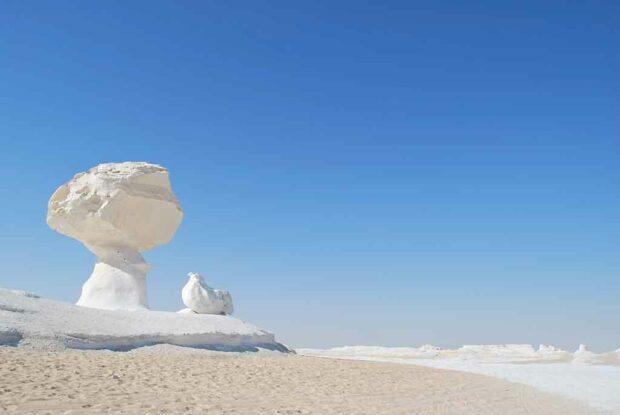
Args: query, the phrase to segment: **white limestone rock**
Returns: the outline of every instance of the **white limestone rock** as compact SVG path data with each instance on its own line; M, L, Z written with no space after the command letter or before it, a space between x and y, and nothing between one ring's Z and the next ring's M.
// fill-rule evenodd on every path
M68 348L81 349L96 349L127 350L139 347L165 344L215 350L248 352L263 349L275 351L290 352L288 348L277 342L273 334L260 328L230 316L199 314L179 314L172 312L142 310L130 311L118 310L114 311L80 307L67 303L39 297L16 291L0 288L0 349L4 346L12 346L56 350ZM4 363L0 357L0 367ZM0 408L0 413L6 413Z
M143 162L102 163L86 172L75 175L72 180L58 188L51 197L48 205L47 222L52 229L80 241L98 257L93 273L83 286L78 305L104 309L148 309L146 285L146 276L150 267L144 260L141 253L154 247L169 242L180 224L183 214L179 203L172 191L167 170L160 166Z
M231 296L229 292L224 290L215 290L208 286L201 275L196 273L188 273L189 280L182 290L182 299L187 308L199 314L232 314L234 310ZM187 312L184 309L179 312Z
M575 352L577 354L583 354L590 353L590 350L589 350L587 345L583 344L580 344L578 348Z

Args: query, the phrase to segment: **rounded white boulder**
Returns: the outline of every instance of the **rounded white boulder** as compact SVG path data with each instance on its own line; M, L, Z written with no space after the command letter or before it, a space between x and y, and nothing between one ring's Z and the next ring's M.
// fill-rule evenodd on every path
M182 298L183 302L188 309L200 314L233 314L233 308L232 297L228 291L213 289L206 284L203 277L199 274L195 273L188 273L189 280L182 290Z

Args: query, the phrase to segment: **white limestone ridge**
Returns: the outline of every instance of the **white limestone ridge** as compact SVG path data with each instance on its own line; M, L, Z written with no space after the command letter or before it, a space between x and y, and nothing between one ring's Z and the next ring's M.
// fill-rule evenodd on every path
M201 314L184 315L172 312L141 310L128 311L120 310L105 310L82 307L67 303L44 298L23 291L0 288L0 346L27 347L41 349L94 349L127 350L138 347L162 344L227 351L258 351L263 349L284 352L291 352L288 348L276 341L274 335L253 325L229 316Z
M192 312L200 314L218 314L229 315L233 313L233 305L231 296L228 291L213 289L206 284L203 277L199 274L191 272L188 275L189 279L182 291L182 299L187 308L179 312L185 313Z
M59 187L50 198L48 205L47 222L50 227L58 232L81 241L97 258L93 272L82 288L82 293L77 305L103 309L122 309L127 310L148 309L146 277L150 267L140 253L170 241L182 221L183 215L180 205L171 188L168 170L158 165L141 162L102 163L86 172L77 174L67 183Z

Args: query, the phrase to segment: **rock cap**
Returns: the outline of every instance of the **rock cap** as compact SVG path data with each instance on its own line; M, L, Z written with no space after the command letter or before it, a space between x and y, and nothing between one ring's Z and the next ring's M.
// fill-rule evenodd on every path
M181 207L171 188L168 170L161 166L144 162L101 163L86 172L78 173L67 183L59 187L54 193L48 202L47 223L51 228L65 235L79 240L94 252L100 247L125 247L140 252L148 250L170 241L182 221L183 215Z

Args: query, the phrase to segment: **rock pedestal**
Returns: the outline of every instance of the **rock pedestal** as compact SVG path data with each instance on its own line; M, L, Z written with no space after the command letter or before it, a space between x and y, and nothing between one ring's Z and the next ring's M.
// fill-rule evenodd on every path
M90 250L97 250L97 261L90 277L84 284L82 288L82 294L76 305L105 309L123 309L128 310L140 308L148 309L146 277L150 267L144 260L140 253L130 248L112 247L98 247Z

